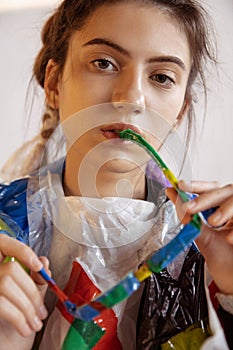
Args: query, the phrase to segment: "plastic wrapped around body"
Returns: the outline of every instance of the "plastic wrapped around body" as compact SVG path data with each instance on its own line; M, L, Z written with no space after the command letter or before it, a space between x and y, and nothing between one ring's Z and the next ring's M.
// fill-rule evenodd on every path
M62 185L62 173L63 163L60 162L27 179L20 180L8 185L2 185L0 209L19 225L29 239L29 244L38 255L47 255L50 259L53 276L61 288L71 288L67 292L72 298L78 295L81 301L94 297L98 291L104 291L122 279L126 273L137 268L153 251L165 244L179 232L180 228L173 205L164 194L164 185L152 177L148 176L148 202L124 199L115 200L110 198L102 200L68 197L64 196ZM111 313L111 322L106 327L108 334L108 343L100 349L107 350L111 341L111 334L124 350L136 350L136 321L138 329L138 349L145 349L146 339L148 348L154 349L156 339L158 338L158 346L178 332L179 324L181 330L193 323L201 310L205 313L205 309L201 306L201 299L204 295L202 286L203 280L200 255L196 252L189 261L186 250L167 270L147 281L143 292L142 288L125 302L115 306ZM56 301L49 292L46 301L50 314L42 342L38 345L40 349L61 349L64 343L68 344L71 327L71 323L60 306L55 307ZM154 322L147 318L156 302L162 300L169 292L171 297L164 298L164 305L160 305L160 317L164 317L164 322L154 313L155 318ZM186 309L187 303L192 304L194 299L200 303L194 314L190 316ZM86 275L89 284L85 285L78 279ZM82 274L75 274L78 270L71 270L74 262ZM158 294L149 294L154 291L156 285ZM76 281L74 289L72 283L74 278ZM136 316L140 305L139 317ZM177 289L177 300L174 293ZM173 310L170 314L164 311ZM177 317L184 315L183 320ZM193 265L188 264L193 260ZM224 347L219 349L228 349Z

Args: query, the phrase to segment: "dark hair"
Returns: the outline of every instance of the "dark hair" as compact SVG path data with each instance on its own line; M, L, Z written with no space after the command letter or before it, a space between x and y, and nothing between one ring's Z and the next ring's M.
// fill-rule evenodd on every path
M48 19L43 28L42 33L42 41L43 45L35 61L34 65L33 74L39 84L44 87L45 72L48 61L52 59L57 63L58 69L58 73L62 71L66 60L70 39L75 30L79 30L84 26L87 19L97 8L103 5L109 5L127 1L130 2L136 2L150 6L156 6L162 11L176 20L181 29L186 33L189 43L192 60L192 64L186 91L186 98L189 102L189 108L187 121L188 125L186 137L186 141L190 139L190 134L195 116L193 105L194 97L193 86L195 82L201 83L206 101L207 90L205 76L206 62L208 61L216 63L215 48L215 41L211 40L209 35L212 28L211 21L208 14L198 0L63 0L52 16ZM53 127L48 129L42 127L41 136L48 139L53 131ZM52 111L48 109L44 120L48 121L48 116ZM58 124L58 115L57 111L53 111L56 119ZM53 122L46 125L57 125Z

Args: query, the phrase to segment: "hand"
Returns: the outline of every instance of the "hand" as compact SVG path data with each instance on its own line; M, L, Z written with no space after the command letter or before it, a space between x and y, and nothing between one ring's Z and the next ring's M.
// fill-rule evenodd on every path
M42 320L48 316L43 301L47 287L46 282L36 273L44 266L48 270L48 260L44 257L38 258L32 250L24 244L3 234L0 234L0 350L8 348L13 349L31 349L34 340L35 332L42 328ZM4 263L3 262L7 256L13 256L31 271L30 276L17 261Z
M216 226L223 226L217 229L211 228L203 224L202 227L201 233L196 240L196 242L207 263L209 271L221 292L227 294L233 294L233 216L233 185L229 185L221 187L215 182L193 182L189 184L183 181L179 181L179 188L184 191L199 194L199 196L190 202L184 203L177 196L176 192L172 189L168 189L167 192L168 197L175 203L179 217L184 224L188 223L191 219L192 215L201 211L215 207L218 207L214 214L209 217L208 222L211 225Z

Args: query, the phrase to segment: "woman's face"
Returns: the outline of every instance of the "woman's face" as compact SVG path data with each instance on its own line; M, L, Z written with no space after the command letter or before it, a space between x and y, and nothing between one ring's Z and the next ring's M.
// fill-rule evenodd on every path
M127 111L130 115L130 125L134 125L134 120L140 118L141 111L146 108L154 110L162 116L170 125L182 118L185 107L185 92L190 70L191 61L189 46L186 35L179 27L176 21L157 8L153 6L132 2L125 2L112 5L105 5L96 10L89 18L82 30L75 32L70 42L66 63L55 87L56 104L59 109L60 118L62 122L75 113L90 106L108 103L112 104L113 108L124 110L126 104L129 103L133 106ZM90 147L112 137L110 133L95 124L92 135L89 139ZM48 101L50 100L49 88L50 84L45 83ZM48 67L47 82L50 72L52 75L53 68L51 63L51 69ZM122 123L119 113L119 123ZM54 103L53 97L50 103Z

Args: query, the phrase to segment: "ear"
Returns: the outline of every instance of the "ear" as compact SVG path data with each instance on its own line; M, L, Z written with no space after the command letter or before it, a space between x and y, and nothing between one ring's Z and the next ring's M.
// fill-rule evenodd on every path
M59 101L58 80L59 75L58 70L58 66L51 58L47 63L45 75L44 88L46 96L46 100L49 106L53 109L57 110L59 107Z
M184 119L189 109L190 105L190 100L187 98L185 98L181 109L173 125L173 130L176 130L180 125Z

